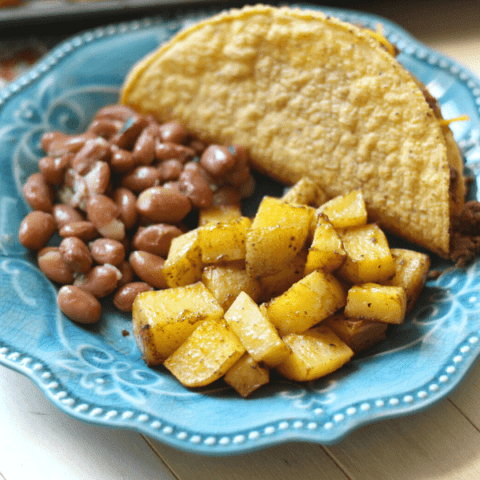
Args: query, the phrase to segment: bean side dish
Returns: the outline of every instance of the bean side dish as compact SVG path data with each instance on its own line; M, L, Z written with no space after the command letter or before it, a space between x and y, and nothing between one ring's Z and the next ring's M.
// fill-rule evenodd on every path
M102 307L99 299L112 294L115 306L122 311L131 311L133 301L140 292L168 287L161 272L172 240L188 230L184 220L195 211L213 206L240 204L241 199L253 194L254 184L246 149L237 145L207 145L195 138L180 124L174 121L160 124L151 115L142 115L123 105L109 105L98 111L85 133L70 136L55 130L42 135L42 145L45 155L39 162L39 172L31 174L23 188L24 197L32 210L22 221L19 232L19 241L27 248L37 252L38 265L47 278L60 285L57 301L62 312L73 321L86 324L97 322L101 318ZM58 246L50 246L57 231L61 240Z

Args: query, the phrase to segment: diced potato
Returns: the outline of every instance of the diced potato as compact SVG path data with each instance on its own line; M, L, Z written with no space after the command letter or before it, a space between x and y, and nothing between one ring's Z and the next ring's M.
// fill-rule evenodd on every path
M169 287L177 287L192 284L200 280L203 266L201 258L201 252L198 233L199 229L195 229L173 239L171 244L168 255L163 267L163 273Z
M207 385L222 377L245 353L245 349L238 338L227 326L224 320L208 320L200 324L178 349L177 349L165 360L164 365L185 387L199 387Z
M241 292L231 306L225 313L224 317L231 330L237 335L249 354L258 362L263 362L270 367L273 367L281 362L285 358L288 353L288 349L280 337L276 329L265 315L264 316L257 305L245 292Z
M333 226L325 215L319 214L317 218L317 224L312 242L308 252L305 268L305 274L308 274L317 269L322 269L328 272L332 272L341 266L346 256L342 241Z
M211 223L226 222L231 221L238 220L242 217L241 208L239 205L221 205L219 206L213 206L199 210L199 216L198 225L201 226Z
M227 264L229 265L213 265L205 267L202 274L202 281L217 300L224 310L228 309L240 292L244 291L256 301L260 298L261 288L258 280L253 277L243 267Z
M389 323L394 324L399 324L403 322L406 310L406 295L405 291L402 287L390 286L384 286L372 283L368 283L363 285L356 285L350 288L347 295L347 302L344 311L346 317L351 318L364 319Z
M246 245L246 236L251 223L250 219L246 217L242 217L239 219L226 222L209 223L199 228L199 239L203 263L206 264L232 261L245 259Z
M246 353L228 370L224 377L225 382L234 388L241 396L245 398L258 388L268 383L270 375L269 373L269 369L260 365L247 353Z
M289 290L265 304L268 318L278 330L281 337L290 333L301 333L334 313L346 304L346 292L340 283L333 275L320 270L316 270L295 283Z
M361 190L354 190L346 194L338 196L333 198L319 207L318 211L326 215L334 227L335 228L345 228L364 225L367 223L367 212L363 195Z
M395 267L386 236L376 223L367 225L340 230L338 232L343 243L347 256L344 262L337 272L344 279L352 284L360 284L372 282L377 283L383 282L393 277L395 273Z
M424 286L430 266L430 257L425 254L405 249L391 249L391 253L393 258L395 269L395 273L394 277L381 283L385 285L396 286L400 286L405 289L407 298L407 311L410 310L417 300Z
M199 282L192 285L157 291L150 291L141 293L135 298L132 309L133 321L133 332L138 346L147 365L151 366L160 364L183 343L200 323L206 320L218 320L223 317L224 311L203 283Z
M342 314L337 314L330 317L324 321L339 337L343 341L357 354L365 351L371 348L386 338L386 331L388 327L388 323L356 319L351 319L347 318Z
M261 299L265 302L283 293L304 276L305 265L307 256L307 252L304 248L300 253L293 258L281 271L274 274L265 276L260 278L259 281L261 289Z
M328 196L326 194L316 182L306 177L303 177L284 194L281 199L285 202L294 203L316 207L320 206L328 200Z
M247 269L251 271L255 276L260 277L273 274L282 270L304 247L307 237L313 209L306 206L286 203L277 198L269 197L264 197L254 218L250 229L247 234L246 257Z
M321 377L331 373L341 367L350 360L354 353L328 326L322 324L317 327L307 330L306 332L297 334L293 333L284 337L284 340L290 349L290 354L281 364L276 367L280 374L289 379L296 381L310 381Z

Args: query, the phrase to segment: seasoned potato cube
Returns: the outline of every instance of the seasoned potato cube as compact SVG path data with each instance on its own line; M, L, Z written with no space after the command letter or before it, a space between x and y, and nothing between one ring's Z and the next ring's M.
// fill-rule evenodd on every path
M394 276L395 272L395 267L386 236L380 228L375 224L368 224L368 225L340 230L338 232L343 243L347 256L344 262L337 272L344 279L352 284L360 284L372 282L376 283L380 283Z
M246 353L228 370L224 377L225 382L231 386L244 398L248 396L255 390L269 382L269 369L260 365L247 353Z
M390 286L384 286L372 283L368 283L363 285L356 285L350 288L347 295L347 301L344 312L347 318L354 318L365 319L384 322L394 324L398 324L402 323L405 316L406 308L406 295L405 291L402 287Z
M199 387L207 385L222 377L245 353L245 349L238 338L227 326L224 320L207 320L199 325L180 347L173 352L165 361L164 366L186 387Z
M277 198L269 197L264 197L254 218L250 229L247 234L246 257L247 269L251 271L255 276L260 277L273 274L282 270L304 247L307 238L312 212L312 208L306 206L286 203Z
M241 292L231 306L225 313L224 317L231 330L237 335L249 354L258 362L263 362L271 368L281 362L288 355L288 350L275 328L269 320L261 311L257 304L244 292Z
M268 317L278 330L281 337L290 333L301 333L334 313L346 304L346 293L339 281L332 275L321 270L317 270L298 281L284 293L265 304Z
M404 249L391 249L391 253L393 258L395 269L395 273L394 277L381 283L385 285L396 286L400 286L405 289L407 298L407 311L410 310L417 300L424 286L430 266L430 259L428 255L422 253Z
M347 318L342 314L337 314L330 317L324 321L356 354L363 352L371 348L386 338L386 331L388 327L388 323L356 319L351 319Z
M199 228L199 239L202 256L203 264L225 262L245 259L246 245L246 235L251 223L250 219L246 217L241 217L240 219L227 222L210 223Z
M354 190L346 194L338 196L333 198L319 207L318 211L326 215L334 227L335 228L344 228L365 225L367 222L367 212L363 195L361 190Z
M202 274L202 281L217 300L224 310L228 309L240 292L244 291L256 301L260 298L261 288L258 280L253 277L243 268L231 265L212 265L205 268Z
M322 324L317 327L310 329L303 333L293 333L284 337L284 341L288 346L290 350L290 354L281 364L276 367L280 374L289 379L296 381L310 381L321 377L331 373L341 367L350 360L354 353L328 326Z
M203 267L201 256L201 252L198 233L198 228L179 236L172 240L168 255L163 267L163 273L169 287L177 287L192 284L200 280Z
M282 197L283 202L294 203L316 207L317 207L325 203L328 199L326 194L316 182L306 177L305 176L290 188Z
M308 274L315 270L320 269L331 272L340 267L346 257L346 253L343 247L343 243L338 234L326 216L320 213L317 218L317 224L311 246L310 246L305 267L305 274Z
M132 309L133 321L133 332L138 346L147 365L151 366L160 364L187 339L199 323L209 319L218 320L222 318L224 311L203 283L199 282L193 285L168 289L164 290L143 292L135 298Z
M231 221L238 220L242 217L241 211L241 207L238 205L222 205L218 206L213 206L199 210L199 216L198 225L201 226L211 223L226 222Z
M262 301L267 301L283 293L304 276L305 265L307 256L306 250L304 249L289 262L281 271L274 274L265 276L260 278L259 281L261 289L261 297Z

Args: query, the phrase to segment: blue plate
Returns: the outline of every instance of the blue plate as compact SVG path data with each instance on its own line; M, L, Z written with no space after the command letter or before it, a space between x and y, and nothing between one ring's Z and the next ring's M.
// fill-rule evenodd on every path
M185 26L215 12L198 10L100 28L80 34L61 44L26 74L0 92L0 363L27 375L56 406L77 419L99 425L136 430L165 443L187 451L216 455L235 454L293 440L332 444L339 441L357 427L384 418L397 417L424 409L444 398L457 386L480 353L480 261L475 262L465 269L456 268L434 257L434 267L444 272L437 280L429 282L415 309L381 346L324 379L305 384L276 380L247 399L241 398L220 382L198 391L186 390L162 368L149 370L142 360L131 332L131 317L115 312L107 300L105 317L95 326L83 327L68 321L56 306L57 287L47 280L38 268L34 256L20 245L17 238L18 226L29 208L21 196L21 186L29 174L35 171L40 157L39 140L43 132L57 128L70 133L83 132L97 108L117 100L123 79L134 63ZM374 28L380 23L388 39L400 49L399 60L419 78L438 99L446 119L467 113L471 121L452 124L454 134L478 183L480 163L479 126L480 82L474 75L453 61L427 48L394 24L382 18L351 11L323 7L325 13Z

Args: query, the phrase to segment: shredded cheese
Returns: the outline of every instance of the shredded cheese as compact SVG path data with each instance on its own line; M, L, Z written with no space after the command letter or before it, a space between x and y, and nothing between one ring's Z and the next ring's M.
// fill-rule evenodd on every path
M451 123L461 121L466 121L470 120L470 117L467 115L460 115L460 116L452 118L453 119L441 119L440 122L441 126L449 126Z

